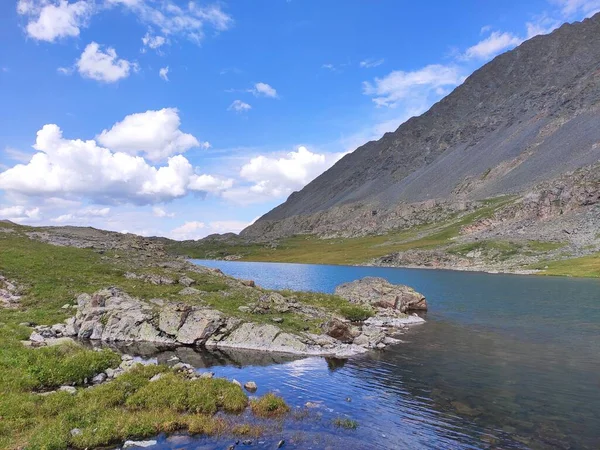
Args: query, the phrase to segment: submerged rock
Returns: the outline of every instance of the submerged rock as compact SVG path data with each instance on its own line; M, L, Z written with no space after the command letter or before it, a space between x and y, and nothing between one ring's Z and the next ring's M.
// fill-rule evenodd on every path
M424 296L408 286L402 285L395 285L382 278L374 277L366 277L359 280L343 284L336 287L335 294L344 298L352 303L369 305L381 308L397 310L401 312L414 311L418 310L423 311L427 310L427 303Z

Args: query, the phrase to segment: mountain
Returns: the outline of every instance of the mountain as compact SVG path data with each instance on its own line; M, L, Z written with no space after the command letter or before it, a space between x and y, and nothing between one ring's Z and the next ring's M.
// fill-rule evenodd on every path
M421 116L412 118L378 140L369 142L344 157L327 171L243 231L240 235L249 239L270 239L298 234L343 235L374 233L442 220L458 212L477 208L482 200L507 195L523 198L554 180L564 180L564 175L596 163L600 158L600 13L581 22L566 24L549 34L532 38L516 48L497 57L476 71L461 85Z

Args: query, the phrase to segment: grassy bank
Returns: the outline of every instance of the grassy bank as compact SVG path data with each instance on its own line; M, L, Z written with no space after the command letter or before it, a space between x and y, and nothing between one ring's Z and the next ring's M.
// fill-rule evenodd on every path
M461 228L491 216L496 211L512 201L512 197L503 197L487 201L484 206L472 212L462 215L456 214L445 222L420 226L405 230L395 231L379 235L371 235L353 238L341 238L323 239L310 235L295 236L279 240L275 249L268 245L251 243L247 244L229 244L215 241L181 242L171 241L166 248L172 253L200 259L209 259L222 258L228 255L240 255L242 260L251 261L354 265L363 264L371 260L391 253L417 249L432 249L451 244L460 233Z
M541 271L540 274L551 276L562 276L579 277L600 278L600 253L595 254L578 258L567 259L559 261L552 261L544 262L532 266L533 269L537 269Z
M121 364L120 356L109 350L98 352L75 345L34 349L24 347L20 341L28 338L32 329L24 323L49 325L62 321L73 313L61 307L66 304L73 304L77 295L83 292L91 293L106 286L116 286L142 299L158 298L202 304L212 304L226 313L239 303L247 303L250 299L243 296L230 279L213 274L190 271L184 273L195 280L195 286L201 293L190 298L179 295L182 285L158 285L124 277L125 272L132 270L139 274L159 273L173 278L183 274L150 265L151 258L123 251L100 251L56 246L31 240L24 234L30 229L1 223L0 227L14 231L0 233L0 273L23 287L24 292L17 309L0 308L0 449L32 448L41 449L91 448L118 444L127 439L137 439L153 436L161 432L188 431L195 434L220 434L240 436L255 436L265 429L265 424L256 425L255 420L247 418L250 411L248 399L240 387L225 380L214 379L186 380L166 367L158 366L140 367L112 381L90 388L84 383L96 374ZM339 307L333 297L298 293L299 298L307 302ZM282 325L294 329L306 328L306 323L290 313ZM64 385L76 386L76 394L61 391L47 395L40 395ZM162 372L167 373L159 381L149 382L150 377ZM270 322L270 316L266 314L251 318Z

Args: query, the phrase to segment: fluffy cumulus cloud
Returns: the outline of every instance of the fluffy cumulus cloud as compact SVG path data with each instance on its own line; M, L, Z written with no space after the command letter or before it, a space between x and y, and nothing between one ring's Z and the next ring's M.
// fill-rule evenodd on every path
M429 65L419 70L410 72L400 71L394 71L382 78L377 78L372 82L363 82L363 93L373 97L373 102L378 106L396 107L404 100L417 97L426 97L431 93L441 93L440 89L449 88L456 86L462 82L464 78L459 68L455 66L433 65Z
M133 155L141 154L151 161L159 161L173 155L183 153L192 148L201 146L205 148L210 147L209 143L200 143L193 135L182 132L179 128L181 124L177 108L165 108L160 110L151 110L126 116L122 121L117 123L109 130L102 131L96 138L99 143L113 150Z
M251 105L241 100L236 100L232 102L232 103L228 108L228 110L233 111L240 113L249 111L252 108Z
M108 83L112 83L129 76L131 69L136 70L136 65L124 59L118 58L116 51L110 47L103 51L98 43L92 41L85 49L75 64L79 73L82 77Z
M346 153L324 154L312 152L303 146L299 146L296 150L281 156L267 156L261 155L253 158L241 168L240 177L247 182L248 186L233 188L224 192L223 197L236 202L245 202L262 201L274 198L279 198L289 195L292 191L300 189L330 167Z
M20 205L16 205L18 206L0 207L0 220L9 220L18 223L30 223L38 221L41 218L40 209L39 207L25 208L27 207Z
M19 0L17 4L17 12L27 18L28 22L25 28L27 35L37 40L52 42L62 38L79 36L81 28L87 25L87 22L93 11L93 3L88 1L79 1L70 3L66 0L54 1L50 0Z
M486 38L467 49L462 57L468 60L473 59L486 60L520 44L524 40L510 32L504 32L494 31Z
M206 183L201 175L197 175L189 161L182 155L171 156L165 165L158 167L151 166L141 157L122 152L115 152L99 146L95 140L70 140L64 138L58 125L50 124L44 126L38 133L34 147L37 151L27 164L20 164L0 173L0 188L10 193L34 197L85 198L99 204L117 204L121 203L148 204L165 202L184 196L193 191L218 191L221 186L217 183Z
M255 84L253 88L249 90L256 96L261 96L273 98L277 98L278 95L276 89L266 83L260 82Z

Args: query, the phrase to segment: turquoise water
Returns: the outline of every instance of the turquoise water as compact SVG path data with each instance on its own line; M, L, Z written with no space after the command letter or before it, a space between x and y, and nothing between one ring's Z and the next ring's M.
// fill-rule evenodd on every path
M369 448L491 448L600 449L600 282L593 280L550 278L443 271L384 268L211 261L195 261L200 264L219 268L229 275L255 280L262 287L332 292L337 284L368 276L381 276L392 282L408 284L427 296L430 309L426 324L414 327L403 337L404 343L343 361L318 358L294 359L252 355L196 352L186 348L187 360L197 367L210 367L218 376L257 381L260 395L270 390L278 391L299 411L308 400L318 405L305 420L287 419L273 436L253 442L254 448L272 448L280 438L286 439L286 448ZM208 441L186 436L163 438L160 444L163 448L220 448L228 442ZM340 430L331 425L336 417L346 417L359 422L357 430Z

